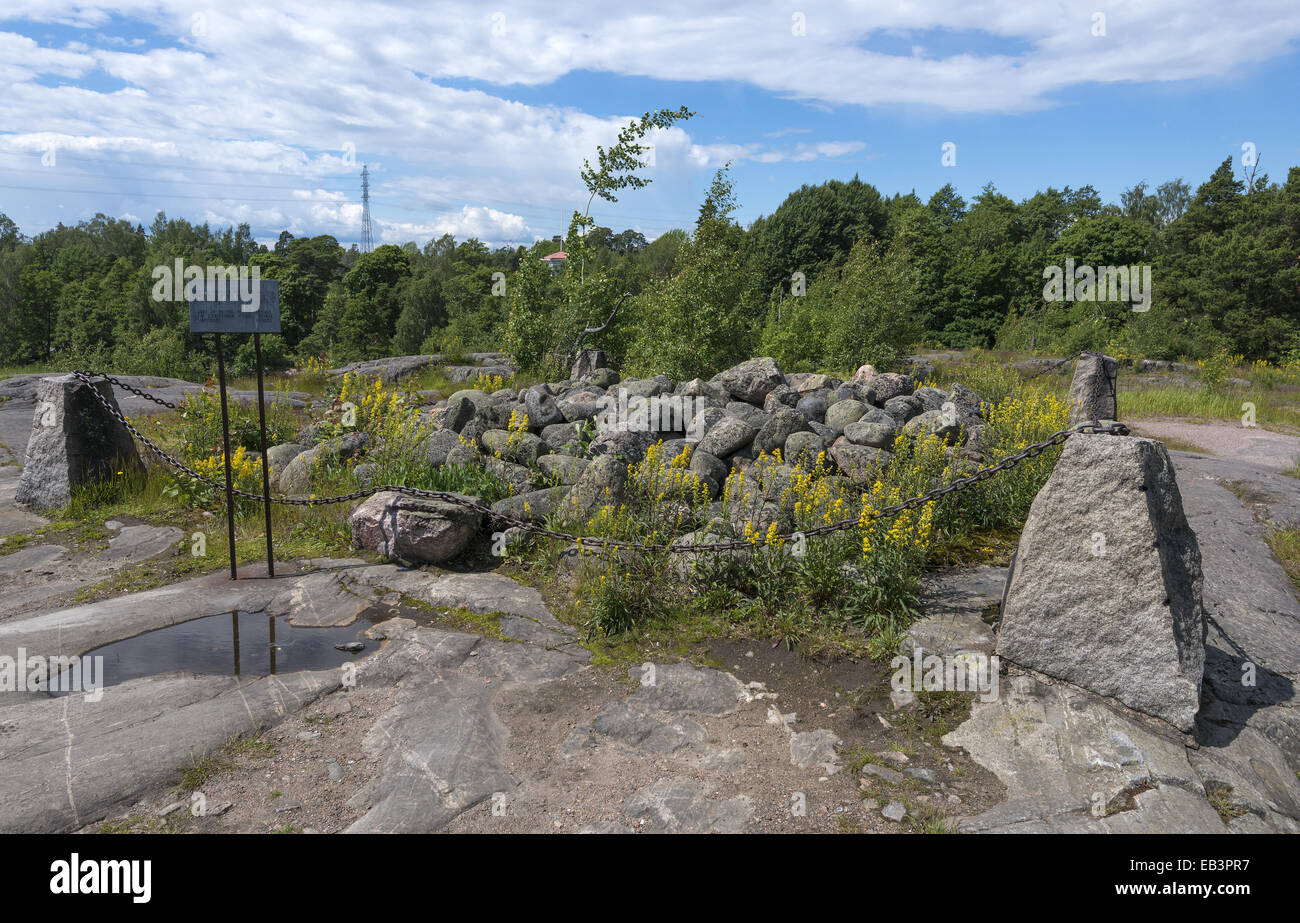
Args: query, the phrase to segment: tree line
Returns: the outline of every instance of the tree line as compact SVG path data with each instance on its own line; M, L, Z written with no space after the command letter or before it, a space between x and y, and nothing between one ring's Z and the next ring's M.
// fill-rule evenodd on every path
M1300 166L1279 185L1265 176L1236 178L1230 157L1195 189L1176 179L1152 189L1140 183L1107 205L1092 187L1047 189L1017 203L988 184L968 203L948 184L923 201L914 192L887 196L857 177L798 188L775 211L744 228L734 220L736 194L726 167L716 174L694 225L649 240L633 229L616 233L576 211L566 235L511 249L445 235L424 244L382 245L369 254L343 248L332 236L296 237L286 231L269 248L254 241L247 225L219 230L159 213L149 227L103 216L28 236L0 213L0 365L92 366L125 373L205 377L211 368L210 339L189 335L187 306L151 298L156 265L251 265L280 284L283 335L263 340L272 364L314 356L335 364L382 355L510 350L524 366L559 370L582 330L599 328L582 345L602 347L633 371L704 376L754 354L772 355L789 370L887 365L917 345L1006 348L1061 355L1092 348L1172 360L1224 353L1279 362L1300 354ZM1128 302L1044 297L1047 271L1070 266L1151 268L1152 294L1147 311ZM595 199L638 184L638 140L652 128L690 115L663 111L645 118L583 174ZM251 345L235 355L236 373L251 368ZM557 267L540 258L562 248L569 258Z

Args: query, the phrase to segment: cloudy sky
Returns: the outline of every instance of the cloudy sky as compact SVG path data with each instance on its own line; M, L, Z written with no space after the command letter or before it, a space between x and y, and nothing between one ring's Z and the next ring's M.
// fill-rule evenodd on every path
M586 203L577 171L629 118L660 107L688 106L697 117L655 138L653 185L592 209L601 224L655 234L691 225L713 170L731 161L744 222L771 211L798 185L859 175L886 193L915 190L925 198L947 181L969 198L989 181L1017 200L1047 186L1094 184L1108 201L1133 183L1183 177L1195 187L1226 157L1257 150L1262 170L1278 180L1299 161L1300 5L1293 0L1150 0L1146 2L931 2L644 2L631 4L370 2L366 0L1 0L0 10L0 208L28 234L102 213L148 224L159 210L220 226L247 221L259 239L329 232L346 244L360 239L360 166L370 165L375 233L380 242L425 241L446 232L496 243L525 243L563 231L572 210Z

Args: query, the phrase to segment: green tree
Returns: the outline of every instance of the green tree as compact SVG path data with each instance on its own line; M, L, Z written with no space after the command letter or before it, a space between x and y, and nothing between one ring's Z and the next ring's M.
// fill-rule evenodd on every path
M756 275L742 253L743 230L729 218L736 206L732 183L726 166L715 174L693 237L682 245L676 257L677 272L669 279L654 286L638 300L636 311L639 323L628 361L634 369L650 374L662 373L678 379L710 376L749 356L753 341L754 316L758 308Z
M622 321L615 325L615 316L628 290L619 291L619 278L602 265L595 246L586 238L596 224L589 214L592 203L598 198L615 204L622 189L641 189L652 182L639 174L649 166L647 137L653 130L664 130L694 115L684 106L677 110L661 109L630 122L621 130L613 147L597 146L595 167L586 159L580 175L590 195L583 212L574 211L565 241L567 258L558 276L558 301L535 301L549 292L550 287L537 285L538 270L530 268L531 280L517 280L511 291L505 337L507 347L522 365L558 371L575 345L591 331L592 339L582 345L603 347L619 352L630 325Z
M835 180L816 186L805 185L788 196L772 215L758 221L751 230L753 250L762 267L761 289L765 294L780 286L788 287L793 273L799 270L811 282L826 268L842 262L855 243L864 236L883 238L888 218L886 205L877 189L855 177L847 183Z
M399 296L401 311L398 317L392 344L393 351L398 355L410 355L419 352L424 341L434 329L445 325L447 319L445 303L441 285L437 277L430 269L418 275L408 278Z

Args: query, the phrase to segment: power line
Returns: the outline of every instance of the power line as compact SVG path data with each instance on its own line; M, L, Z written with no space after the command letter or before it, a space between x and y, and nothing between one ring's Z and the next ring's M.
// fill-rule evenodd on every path
M231 196L223 197L210 194L202 195L190 195L179 193L145 192L135 192L119 190L99 190L73 189L58 187L41 187L26 185L8 185L0 184L0 189L75 194L128 197L140 199L159 198L171 198L200 200L221 202L230 201L253 203L342 204L336 201L328 202L297 197L289 198L243 198Z
M302 190L307 183L285 185L258 183L241 183L225 181L200 181L186 178L171 181L179 184L205 186L226 186L240 188L263 189L289 189ZM122 181L141 182L159 182L158 177L147 177L127 176L79 170L71 175L78 177L90 177ZM24 168L0 167L0 174L15 173L32 173L49 175L53 171L50 167ZM342 181L345 177L331 177L333 181ZM186 168L177 167L173 169L182 170ZM325 190L341 192L343 190Z
M563 216L568 207L557 207L556 212L526 207L504 200L480 197L461 199L462 205L448 204L441 207L407 205L396 197L374 195L371 199L405 211L447 215L458 214L465 206L490 208L492 203L503 206L507 213L531 220L566 223ZM0 185L3 189L29 189L35 191L67 192L92 195L129 195L137 197L159 197L234 200L245 202L338 204L342 203L315 199L206 195L189 195L161 192L123 192L119 190L95 190L6 185ZM225 187L244 189L273 189L298 190L308 193L321 192L343 194L343 190L325 188L319 184L317 189L306 189L300 184L288 185L215 181L198 181L186 179L173 181L179 185ZM684 221L694 224L694 218L677 218L672 216L620 213L616 216L606 216L606 220L621 223L627 220L678 225ZM74 176L142 183L157 182L156 178L119 175L81 171ZM0 176L12 173L30 173L49 174L50 168L0 168ZM601 219L601 215L595 213L594 218Z
M173 163L132 159L128 161L81 157L59 151L56 146L57 158L83 163L151 167L167 169L183 169L217 173L237 173L251 175L261 175L281 177L292 177L296 176L307 177L313 175L280 170L253 170L222 166L216 167L193 164L183 166ZM25 150L21 151L10 148L0 148L0 154L6 154L17 157L22 156L38 156L38 154ZM334 175L339 179L345 178L348 174L340 172Z

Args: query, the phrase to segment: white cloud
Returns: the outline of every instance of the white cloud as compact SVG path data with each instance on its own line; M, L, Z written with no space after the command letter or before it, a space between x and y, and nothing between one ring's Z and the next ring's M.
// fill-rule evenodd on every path
M864 141L834 141L833 142L799 143L786 149L774 149L758 143L738 144L712 144L692 145L689 155L691 162L701 167L714 167L728 162L739 164L748 161L761 163L802 162L823 159L833 159L859 152L867 147Z
M356 173L368 161L383 234L405 239L445 227L486 236L552 231L585 196L576 172L597 144L609 144L630 113L589 115L560 98L547 106L508 100L513 85L541 85L579 70L671 80L737 82L824 110L842 106L909 105L960 113L1021 112L1050 106L1061 92L1083 84L1193 79L1219 76L1288 51L1300 32L1300 7L1291 0L1255 0L1248 15L1214 0L1151 0L1110 11L1105 36L1092 35L1094 2L956 4L942 0L804 3L806 35L794 35L789 3L724 4L698 0L602 7L598 16L575 4L378 2L374 0L225 0L5 0L0 30L0 84L6 85L0 170L32 170L52 142L61 154L52 172L7 174L46 188L121 191L131 212L203 199L216 214L277 215L290 225L357 238ZM679 128L656 137L657 180L695 189L698 172L727 160L773 163L857 156L867 145L844 138L781 144L789 129L770 132L767 143L699 143ZM47 48L40 23L86 28L79 41ZM973 52L941 54L964 36ZM105 75L125 89L90 90ZM135 183L112 179L114 173L147 178ZM466 79L502 90L466 88Z
M398 244L412 240L421 241L440 237L445 234L451 234L459 240L475 237L484 241L511 241L519 243L531 242L537 235L521 216L490 208L465 205L459 212L432 222L416 222L384 221L379 235L383 242Z

